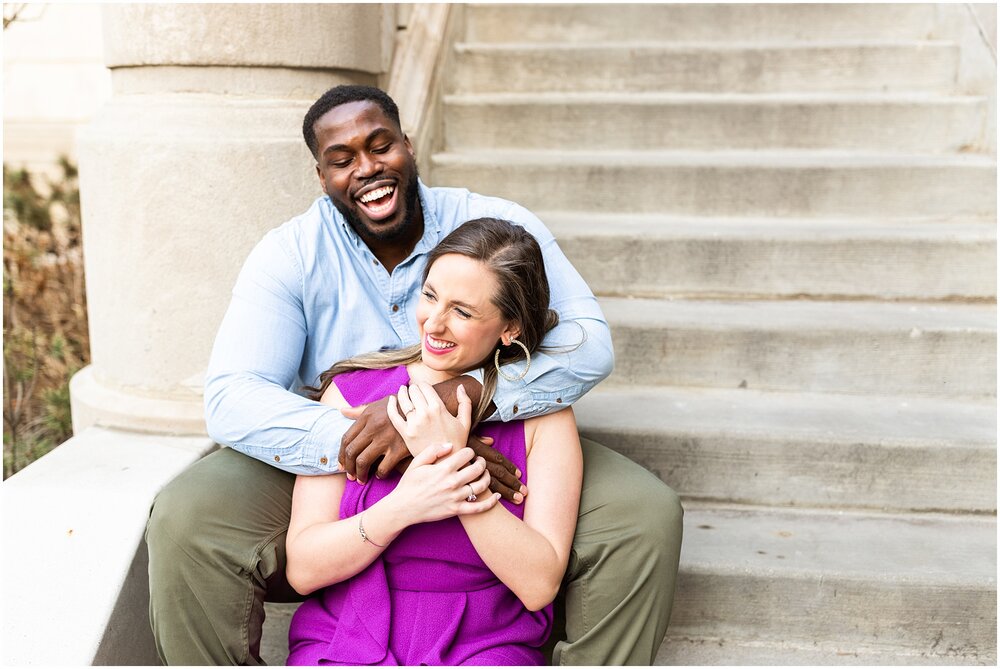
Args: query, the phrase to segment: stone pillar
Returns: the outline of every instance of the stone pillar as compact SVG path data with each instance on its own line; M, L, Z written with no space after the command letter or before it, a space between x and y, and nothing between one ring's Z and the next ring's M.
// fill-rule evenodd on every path
M90 323L92 364L74 377L70 388L75 432L92 425L160 433L203 434L202 385L211 346L241 263L264 232L306 209L320 191L312 159L301 138L301 122L306 109L325 89L341 83L375 84L391 62L395 17L393 6L376 4L105 5L104 9L105 58L112 71L113 99L78 136L85 262Z

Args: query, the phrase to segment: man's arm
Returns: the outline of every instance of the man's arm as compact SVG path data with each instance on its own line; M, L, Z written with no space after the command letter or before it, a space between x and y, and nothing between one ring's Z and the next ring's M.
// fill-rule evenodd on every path
M205 391L206 422L209 435L218 442L272 465L297 474L318 474L338 471L338 452L342 436L352 422L335 409L309 400L289 390L295 384L308 333L302 303L302 274L292 254L284 249L278 236L272 232L255 247L244 264L233 291L233 297L218 332L206 376Z

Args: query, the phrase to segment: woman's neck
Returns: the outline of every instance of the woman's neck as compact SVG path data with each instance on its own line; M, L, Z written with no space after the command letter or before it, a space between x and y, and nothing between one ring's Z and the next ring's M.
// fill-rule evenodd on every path
M434 385L457 377L459 374L447 371L434 370L427 366L422 361L418 361L409 364L406 366L411 382L425 382Z

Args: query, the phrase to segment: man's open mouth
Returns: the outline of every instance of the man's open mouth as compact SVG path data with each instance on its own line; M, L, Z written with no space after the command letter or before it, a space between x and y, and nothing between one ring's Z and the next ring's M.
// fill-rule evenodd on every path
M395 184L385 184L365 191L354 199L370 220L380 220L389 217L395 212L397 200L397 189Z

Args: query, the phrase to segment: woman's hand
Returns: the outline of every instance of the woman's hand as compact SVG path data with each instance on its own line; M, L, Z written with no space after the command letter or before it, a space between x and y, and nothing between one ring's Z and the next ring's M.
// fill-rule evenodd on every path
M472 424L472 403L463 386L459 385L456 391L458 406L457 416L452 416L433 387L424 382L419 382L408 387L401 386L396 396L389 396L386 412L391 422L403 439L411 453L415 456L432 444L450 443L455 444L466 444Z
M481 457L470 463L474 456L472 449L465 447L454 452L451 443L427 447L416 456L396 487L390 495L408 525L439 520L451 517L486 512L498 503L500 493L489 493L490 476Z

